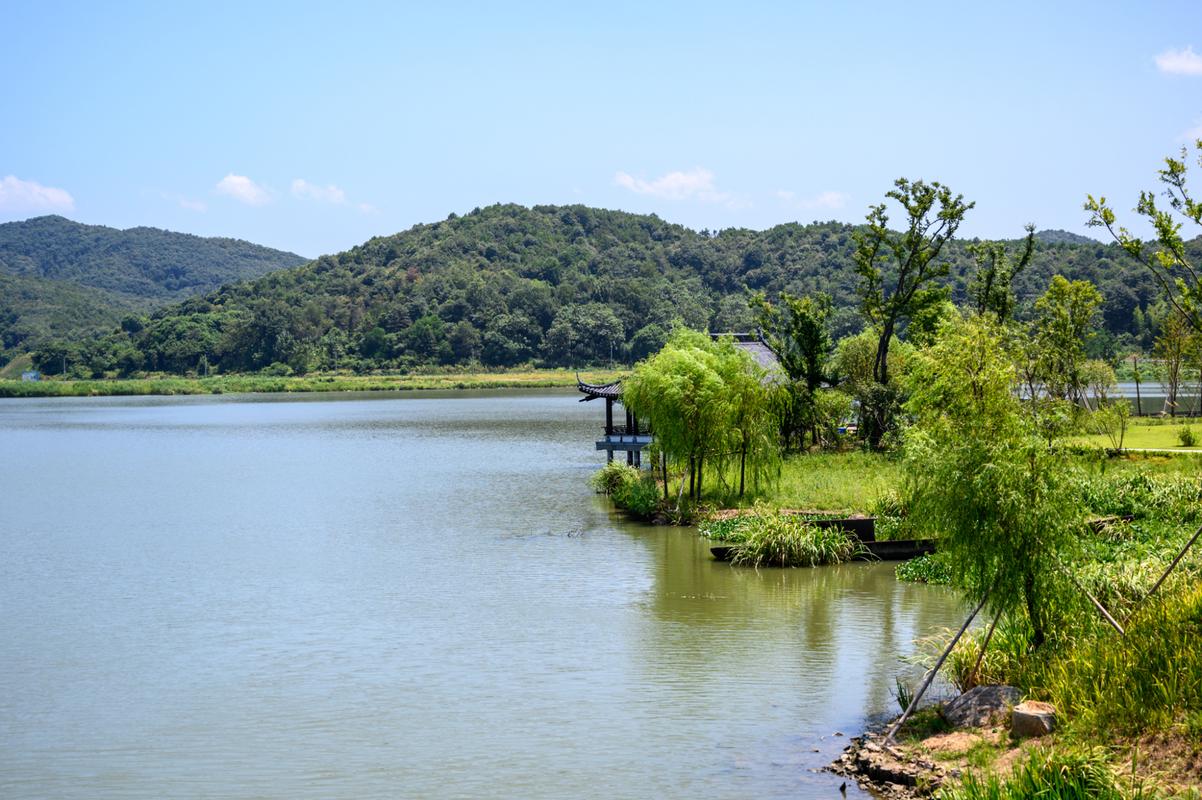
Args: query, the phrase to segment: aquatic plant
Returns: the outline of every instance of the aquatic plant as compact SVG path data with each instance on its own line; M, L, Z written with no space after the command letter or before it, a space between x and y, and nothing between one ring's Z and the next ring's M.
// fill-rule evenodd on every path
M732 564L749 566L813 566L846 562L863 552L865 547L856 539L833 527L818 527L801 517L776 513L754 513L743 518L745 532L741 541L733 546Z
M895 568L895 576L902 581L926 583L936 585L949 585L951 581L951 570L946 558L935 553L925 555L899 563Z

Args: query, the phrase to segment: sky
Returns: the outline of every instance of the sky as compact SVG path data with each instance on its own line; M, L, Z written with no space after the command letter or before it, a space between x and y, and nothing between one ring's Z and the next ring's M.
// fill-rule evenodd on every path
M1026 223L1093 235L1081 206L1087 194L1106 195L1127 221L1141 189L1152 189L1163 158L1202 135L1202 2L839 3L575 2L535 3L265 2L73 3L0 0L0 223L54 212L79 221L122 228L145 225L205 235L236 237L313 257L492 203L581 204L657 215L693 228L766 227L789 221L860 221L898 177L943 182L976 204L960 230L965 237L1017 238Z

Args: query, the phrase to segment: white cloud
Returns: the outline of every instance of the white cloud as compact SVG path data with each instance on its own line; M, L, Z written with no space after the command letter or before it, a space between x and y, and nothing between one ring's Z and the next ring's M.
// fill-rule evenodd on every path
M248 177L230 173L218 182L215 187L217 192L234 198L247 205L256 206L265 205L271 201L271 194L263 187L257 184Z
M810 210L817 209L828 209L832 210L844 208L848 199L848 195L842 192L834 191L824 191L816 195L807 197L800 197L793 191L781 189L776 191L774 195L787 204L797 208Z
M1202 56L1194 52L1190 45L1180 50L1169 49L1155 56L1155 62L1159 70L1164 73L1170 74L1194 76L1202 76Z
M69 211L74 209L74 199L66 190L44 186L34 181L26 181L9 174L0 181L0 211L28 212L33 211Z
M634 193L673 200L694 200L709 203L737 204L730 194L718 190L714 183L714 173L704 168L699 167L686 171L673 171L652 180L636 178L625 172L619 171L614 175L614 183Z
M360 203L356 205L360 212L364 214L374 214L378 213L378 209L374 206L368 203Z
M1180 140L1192 144L1202 139L1202 122L1187 130L1181 135Z
M296 196L333 204L346 204L346 195L342 189L334 185L321 186L310 183L300 178L292 180L291 188L292 194Z

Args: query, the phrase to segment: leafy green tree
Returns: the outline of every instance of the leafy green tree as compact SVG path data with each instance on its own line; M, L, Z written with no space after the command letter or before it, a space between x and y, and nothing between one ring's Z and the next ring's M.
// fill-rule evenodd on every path
M815 445L818 439L815 396L820 387L829 381L827 370L833 348L828 323L832 306L830 297L823 293L799 298L782 291L776 304L770 303L762 293L753 295L750 302L757 315L757 320L766 344L776 356L789 381L790 403L783 422L786 443L797 435L799 445L803 445L803 431L809 431Z
M1090 213L1088 225L1105 228L1126 254L1146 267L1162 290L1167 300L1194 330L1202 331L1202 280L1196 260L1191 254L1181 230L1185 220L1202 226L1202 203L1194 199L1187 187L1190 155L1188 148L1182 147L1179 158L1166 157L1165 167L1157 172L1168 202L1168 209L1158 205L1156 192L1141 191L1135 212L1150 222L1155 232L1155 240L1144 241L1116 222L1117 218L1104 196L1097 198L1088 194L1084 209ZM1199 165L1202 165L1202 137L1194 142Z
M1171 416L1176 417L1179 406L1179 395L1185 378L1184 370L1189 357L1191 333L1188 322L1185 317L1174 309L1168 309L1159 324L1159 332L1154 343L1153 354L1160 362L1160 380L1166 394L1165 403Z
M1014 281L1028 266L1034 252L1035 238L1035 226L1029 223L1025 228L1027 235L1023 243L1023 248L1017 260L1012 259L1005 242L984 241L971 243L967 248L974 260L975 272L967 290L970 306L977 314L992 313L999 320L1005 322L1012 317L1016 303L1013 287Z
M898 396L890 382L889 349L899 325L911 317L917 301L930 301L930 296L918 293L949 273L949 265L941 256L974 203L965 203L962 195L953 195L950 189L937 182L910 181L902 177L885 196L903 207L906 219L902 232L895 232L888 227L887 202L872 206L867 216L867 227L856 234L855 267L860 279L861 312L879 333L873 365L874 390L864 393L868 405L863 411L867 439L873 447L879 447L884 434L892 428Z
M747 353L735 347L729 339L716 342L705 334L679 327L660 352L636 365L634 372L623 384L623 404L654 429L657 446L668 462L683 474L678 495L684 495L686 475L690 500L699 500L703 492L703 477L707 463L716 474L722 475L732 454L739 457L741 491L748 469L754 477L765 475L780 454L775 432L779 423L771 390L763 381L764 372Z
M1043 646L1054 626L1065 590L1056 566L1070 559L1079 517L1068 482L1070 467L1061 453L1043 445L1014 391L1015 372L1006 334L995 320L977 316L946 325L934 347L916 354L907 408L917 421L905 436L909 470L911 520L917 529L939 537L939 549L948 558L956 582L975 604L985 600L995 613L1023 611L1030 625L1031 646Z
M1034 334L1039 353L1040 369L1046 391L1051 397L1076 403L1084 401L1082 368L1086 360L1086 346L1094 330L1097 314L1102 298L1096 287L1088 281L1069 281L1060 275L1055 275L1047 291L1035 303L1036 316Z

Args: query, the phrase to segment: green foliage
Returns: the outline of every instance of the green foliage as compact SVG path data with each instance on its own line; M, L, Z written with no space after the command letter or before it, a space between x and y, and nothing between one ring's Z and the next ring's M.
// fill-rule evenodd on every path
M660 492L654 476L628 465L615 462L610 462L590 478L590 482L594 489L609 496L615 505L641 518L651 518L660 507Z
M914 527L939 538L939 548L947 553L956 585L963 588L974 602L987 598L993 612L1024 606L1033 627L1032 644L1041 646L1055 623L1064 589L1055 564L1067 560L1079 522L1067 476L1069 469L1066 459L1040 442L1013 391L1015 376L1004 330L987 318L976 317L945 326L937 345L919 354L911 378L911 399L907 407L918 423L907 434L906 451L912 477L909 500Z
M1076 717L1083 728L1124 733L1135 733L1172 724L1179 715L1202 711L1202 650L1197 645L1202 639L1202 587L1195 585L1186 591L1176 592L1142 606L1127 627L1126 637L1100 635L1083 639L1064 656L1051 662L1040 677L1049 697L1064 713Z
M1188 424L1179 431L1178 436L1181 446L1186 447L1194 447L1197 442L1197 438Z
M1089 281L1070 281L1059 275L1055 275L1047 291L1035 303L1036 315L1034 338L1037 349L1040 372L1045 389L1051 397L1072 402L1081 401L1086 383L1083 373L1088 342L1093 333L1094 323L1102 298L1097 288Z
M1075 479L1075 490L1082 506L1095 514L1106 516L1122 516L1131 515L1137 518L1154 517L1188 522L1198 519L1202 500L1202 486L1197 477L1188 475L1154 476L1141 469L1113 475L1078 475Z
M739 522L725 533L734 544L732 564L759 567L763 566L808 567L849 561L863 551L863 545L837 528L815 526L799 515L785 514L763 507L757 507L753 512L736 518Z
M191 318L189 325L216 333L218 345L207 354L213 372L255 371L278 361L303 369L388 370L440 364L506 366L534 363L585 365L613 360L629 364L660 349L676 319L694 328L725 331L753 326L745 300L747 292L761 292L774 303L782 292L798 298L825 292L832 297L829 331L839 338L862 329L854 254L859 227L837 223L788 224L761 231L738 229L698 233L653 217L582 207L498 205L372 240L350 250L243 283L233 283L157 314L145 330L116 330L120 315L151 310L144 298L77 329L66 312L36 328L38 340L57 337L76 343L91 330L115 331L99 343L107 355L87 364L94 374L111 360L106 352L128 344L143 369L166 369L183 375L197 365L162 349L163 335L149 330L173 317ZM1021 310L1043 289L1053 272L1097 283L1113 306L1103 309L1106 328L1116 335L1135 336L1135 311L1148 307L1157 290L1145 270L1121 258L1121 249L1082 239L1068 241L1039 234L1030 266L1015 279L1014 291ZM965 302L972 259L965 246L950 240L940 254L952 268L928 288L946 290L953 301ZM432 314L445 323L440 336L407 335L408 329ZM915 296L929 310L943 302L935 293ZM6 331L5 293L0 286L0 336ZM15 312L28 322L36 304L21 302ZM18 321L13 334L28 342L30 326ZM176 298L201 288L199 283L178 286Z
M1090 214L1088 225L1096 227L1104 227L1127 255L1147 268L1173 308L1181 314L1195 331L1202 331L1202 287L1196 267L1198 263L1196 252L1192 252L1181 232L1182 223L1175 215L1202 226L1202 205L1191 196L1188 189L1188 149L1182 146L1180 158L1166 157L1164 169L1158 172L1159 181L1164 185L1169 208L1158 207L1156 193L1142 190L1135 211L1150 222L1155 232L1155 240L1146 242L1133 235L1124 227L1117 224L1116 216L1104 196L1096 199L1090 194L1084 207ZM1202 138L1193 143L1202 164Z
M810 431L814 445L819 443L816 395L820 387L829 380L826 367L834 346L828 329L832 309L830 296L823 294L799 298L782 291L777 305L769 302L762 293L755 295L751 302L757 313L757 317L765 342L776 356L789 381L789 402L782 429L787 442L795 438L800 447L805 431Z
M200 237L148 228L122 230L79 224L58 216L47 216L0 225L0 350L31 349L56 339L82 345L85 337L120 327L127 333L137 333L126 324L156 306L215 289L225 283L259 276L276 269L297 266L305 261L302 257L237 240Z
M982 778L970 771L958 782L941 790L937 796L940 800L1028 800L1032 798L1055 798L1059 800L1134 800L1144 794L1129 795L1122 791L1103 751L1071 751L1050 749L1036 751L1009 776L990 775Z
M898 580L910 582L917 582L935 585L949 585L952 581L951 567L946 556L936 553L922 556L897 564L895 568L895 574Z
M1088 427L1090 432L1105 435L1110 444L1110 452L1115 454L1122 453L1131 415L1131 406L1124 400L1115 401L1101 406L1090 415Z
M875 448L892 428L897 396L890 391L889 348L898 326L910 319L917 309L943 299L941 290L932 284L949 274L950 263L941 256L945 247L953 238L966 213L974 206L940 183L911 182L903 178L895 181L895 188L885 196L900 205L906 214L903 230L897 233L888 228L887 203L870 207L866 229L857 232L854 259L860 282L858 289L863 317L878 331L877 346L873 361L872 380L878 387L865 395L864 423L867 438Z
M779 391L764 379L764 372L745 351L735 348L729 338L715 342L707 335L680 327L658 354L638 364L623 386L623 402L640 420L646 420L655 432L657 447L675 469L687 472L690 500L699 501L703 493L702 481L707 463L715 474L723 477L730 462L738 463L738 493L743 495L748 469L754 485L770 476L779 463Z
M992 313L998 321L1007 322L1012 316L1017 302L1012 288L1015 280L1029 264L1035 248L1035 226L1028 223L1022 251L1017 261L1012 260L1005 242L980 241L969 244L967 248L975 263L975 274L968 287L969 307L978 314Z
M598 492L611 497L626 483L639 479L639 472L636 468L616 461L611 461L591 476L590 485Z

